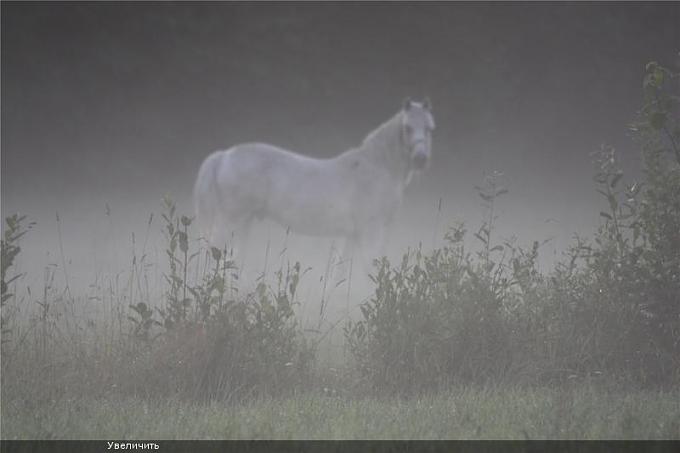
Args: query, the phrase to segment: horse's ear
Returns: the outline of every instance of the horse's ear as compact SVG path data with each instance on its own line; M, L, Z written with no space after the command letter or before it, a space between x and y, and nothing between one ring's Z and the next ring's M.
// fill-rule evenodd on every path
M432 105L431 101L429 97L425 97L424 102L423 100L423 105L426 110L431 111L432 109Z
M410 110L410 109L412 105L412 101L410 97L406 97L403 102L403 110L407 111Z

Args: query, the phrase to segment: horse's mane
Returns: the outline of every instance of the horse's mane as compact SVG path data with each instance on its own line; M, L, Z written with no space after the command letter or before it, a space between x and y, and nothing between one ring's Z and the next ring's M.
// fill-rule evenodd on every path
M355 152L360 153L379 165L387 167L394 171L401 173L405 167L405 163L401 157L405 155L397 148L402 148L401 137L401 111L400 111L368 134L362 142Z
M361 147L375 146L376 142L383 142L390 134L395 127L398 122L396 120L400 117L401 112L399 112L379 126L367 134L362 143Z

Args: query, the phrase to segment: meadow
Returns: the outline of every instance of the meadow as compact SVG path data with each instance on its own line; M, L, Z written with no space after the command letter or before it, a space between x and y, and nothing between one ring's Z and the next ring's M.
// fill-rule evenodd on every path
M650 62L644 82L645 103L631 129L640 147L645 181L627 181L610 146L595 153L594 191L608 207L593 220L601 225L593 238L577 238L554 268L542 271L537 264L541 242L525 246L498 238L496 208L507 191L494 173L477 189L486 218L480 226L450 225L441 246L429 250L418 247L405 250L400 260L375 259L368 298L351 302L356 310L331 316L330 293L344 293L353 279L330 284L331 263L320 282L320 303L311 303L301 288L308 266L276 255L253 285L244 285L230 249L209 247L195 235L192 217L180 214L171 199L164 199L160 215L165 248L152 263L150 254L134 252L127 270L98 279L82 294L71 288L64 261L44 266L42 288L30 290L21 285L23 273L16 268L24 241L31 241L31 220L18 215L6 216L2 242L2 439L104 438L180 439L406 439L680 439L680 125L677 120L677 74ZM151 285L153 269L162 269L160 283ZM312 310L318 314L317 322L302 321ZM62 273L66 284L60 288L54 278Z
M680 434L680 411L678 404L679 392L645 391L630 392L605 390L580 381L571 388L555 389L478 388L470 387L449 389L440 393L415 399L385 398L350 398L315 392L306 392L292 397L254 400L243 404L228 405L215 401L202 404L175 399L149 400L136 398L106 399L69 398L51 402L30 412L23 408L11 408L3 425L3 438L8 439L216 439L367 439L371 440L390 439L677 439Z

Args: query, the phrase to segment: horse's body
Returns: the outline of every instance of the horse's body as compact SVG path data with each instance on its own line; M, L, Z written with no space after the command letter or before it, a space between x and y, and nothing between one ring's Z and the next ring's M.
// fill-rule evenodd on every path
M390 222L401 202L404 190L411 178L413 172L425 168L430 156L430 132L435 126L428 106L408 101L404 109L367 136L360 146L329 159L318 159L304 156L268 144L250 143L237 145L228 150L214 152L202 163L195 186L194 197L198 222L209 242L222 247L230 235L240 236L239 240L244 240L253 220L269 218L297 233L308 235L342 237L347 239L345 257L352 255L357 247L381 241L384 228Z

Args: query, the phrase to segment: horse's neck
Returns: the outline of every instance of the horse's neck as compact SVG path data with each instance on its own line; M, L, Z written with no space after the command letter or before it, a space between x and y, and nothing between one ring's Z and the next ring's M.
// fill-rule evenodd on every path
M396 180L404 183L404 186L408 181L408 165L404 158L405 154L402 143L399 126L399 117L395 116L383 124L367 136L360 147L356 151L357 154L362 156L367 160L373 164L388 171Z

